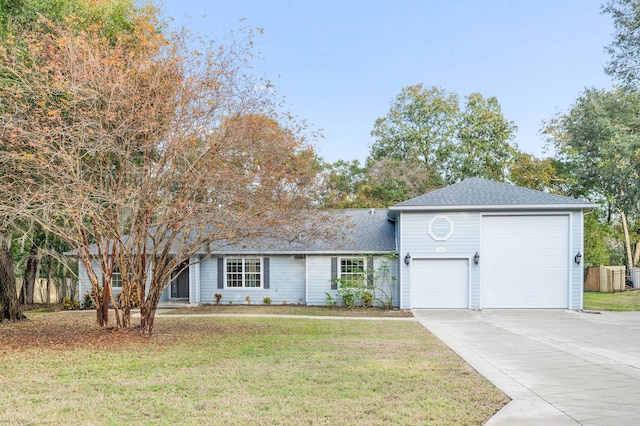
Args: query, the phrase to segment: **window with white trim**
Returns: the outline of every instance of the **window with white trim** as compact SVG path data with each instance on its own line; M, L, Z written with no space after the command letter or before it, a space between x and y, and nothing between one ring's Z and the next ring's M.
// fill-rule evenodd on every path
M360 257L356 258L340 258L339 278L346 283L357 286L365 286L366 280L365 259Z
M260 289L262 286L262 258L226 258L226 288L247 288Z
M111 281L111 287L114 288L122 288L123 278L118 266L114 266L114 268L112 272Z

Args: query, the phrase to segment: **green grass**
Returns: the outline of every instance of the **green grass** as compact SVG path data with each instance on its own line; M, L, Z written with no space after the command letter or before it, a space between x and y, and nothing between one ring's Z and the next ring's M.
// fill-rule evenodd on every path
M163 311L162 315L189 314L263 314L296 315L323 316L375 317L413 317L412 313L407 310L357 307L349 309L341 307L319 307L300 305L248 305L240 304L222 305L201 305Z
M32 313L29 323L0 325L0 423L29 424L175 424L272 424L291 425L482 424L509 399L416 322L261 318L157 318L156 334L147 339L136 332L95 330L92 326L93 313L89 312Z
M584 294L584 309L591 310L618 311L640 311L640 290L633 290L624 292L610 293L586 292Z

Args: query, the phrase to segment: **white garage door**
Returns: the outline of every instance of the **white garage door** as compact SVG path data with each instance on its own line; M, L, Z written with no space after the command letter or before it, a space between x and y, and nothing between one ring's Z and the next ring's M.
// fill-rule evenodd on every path
M412 308L468 308L468 260L454 259L430 259L428 260L414 260L411 264L411 275L410 280L411 284L410 293Z
M482 227L480 259L481 281L481 308L568 308L568 276L569 258L568 248L569 240L569 216L483 216Z

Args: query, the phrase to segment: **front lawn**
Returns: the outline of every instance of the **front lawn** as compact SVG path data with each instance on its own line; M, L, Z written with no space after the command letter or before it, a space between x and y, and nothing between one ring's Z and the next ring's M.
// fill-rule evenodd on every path
M58 312L54 313L29 313L30 321L18 324L0 323L0 423L25 424L283 424L287 425L310 424L350 425L365 424L481 424L508 401L506 397L416 322L266 318L157 318L156 333L151 337L145 337L134 331L98 330L93 327L94 312Z
M164 310L162 315L187 314L266 314L291 315L322 316L374 317L413 317L411 311L407 310L375 308L373 307L356 307L352 308L336 307L328 307L297 305L264 305L230 304L210 305L206 304L192 307Z
M640 310L640 290L632 290L623 292L609 293L587 292L584 293L584 309L591 310L620 311L636 311Z

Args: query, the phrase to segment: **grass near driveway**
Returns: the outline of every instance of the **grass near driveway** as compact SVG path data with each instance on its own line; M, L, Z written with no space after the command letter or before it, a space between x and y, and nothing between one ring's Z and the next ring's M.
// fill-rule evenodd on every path
M640 311L640 290L632 290L623 292L611 293L585 292L584 295L584 309L591 310L620 311Z
M326 321L319 319L254 318L157 318L156 334L147 338L134 331L96 330L93 326L94 312L29 313L31 320L25 323L0 325L0 423L29 424L283 424L378 425L395 424L481 424L506 403L507 398L417 323L402 321Z

